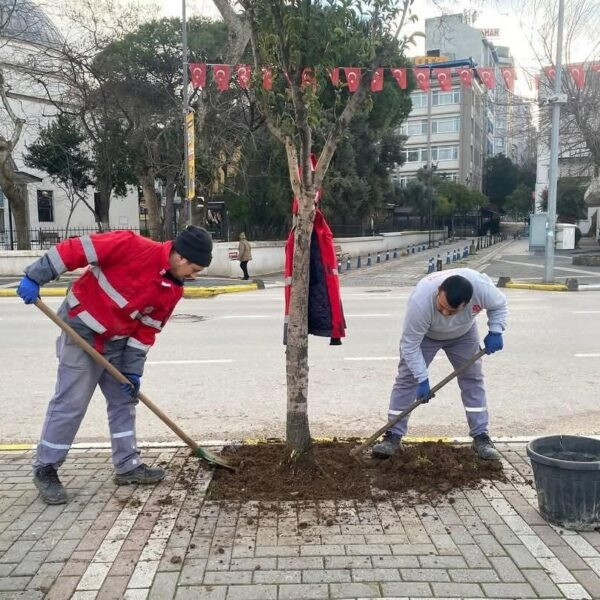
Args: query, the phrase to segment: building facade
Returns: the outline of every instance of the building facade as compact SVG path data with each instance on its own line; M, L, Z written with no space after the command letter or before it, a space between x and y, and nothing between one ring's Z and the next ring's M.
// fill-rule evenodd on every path
M62 97L61 82L52 75L60 69L60 48L64 41L62 35L38 5L28 0L0 0L0 69L8 102L15 117L24 121L22 132L12 153L12 159L18 174L18 181L27 188L29 229L33 247L45 246L68 235L67 224L72 233L95 230L96 226L93 211L95 190L89 187L81 201L69 196L66 190L45 173L25 165L24 158L28 147L38 138L40 129L52 122L58 113L57 108L48 98ZM109 219L112 228L139 228L138 191L131 189L125 198L112 198ZM15 248L14 222L8 201L0 187L0 249ZM7 139L11 137L15 122L0 102L0 134Z
M407 120L401 127L401 133L407 136L404 152L404 164L396 167L392 175L392 181L405 188L409 181L416 178L418 170L428 166L429 152L431 153L431 163L440 175L474 188L481 191L482 183L483 157L483 94L482 85L474 79L472 86L462 85L457 75L453 75L451 91L442 91L436 81L431 80L431 92L415 91L411 94L412 110Z

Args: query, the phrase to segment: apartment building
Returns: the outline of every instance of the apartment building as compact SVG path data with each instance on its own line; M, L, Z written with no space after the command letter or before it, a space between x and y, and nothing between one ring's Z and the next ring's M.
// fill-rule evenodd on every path
M441 90L436 80L431 79L431 92L415 91L411 94L413 108L408 118L401 128L401 133L407 136L404 153L404 164L395 168L391 180L405 188L410 180L416 178L417 172L428 165L428 150L431 149L431 163L441 175L479 190L482 184L483 154L483 85L474 78L472 86L462 85L457 75L453 75L452 88L448 91Z

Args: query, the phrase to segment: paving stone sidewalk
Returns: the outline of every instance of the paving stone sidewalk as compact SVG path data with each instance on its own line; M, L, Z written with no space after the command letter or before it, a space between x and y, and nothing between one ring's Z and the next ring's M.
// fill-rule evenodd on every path
M68 505L46 506L39 499L30 478L31 452L0 452L0 599L157 599L264 600L381 598L493 598L600 599L600 532L576 533L551 527L540 517L524 444L499 444L511 482L485 485L482 489L455 491L434 505L409 506L404 498L392 496L373 501L266 502L222 503L203 499L212 474L182 448L152 448L143 454L147 463L168 464L168 479L153 487L114 486L109 451L73 449L60 474L71 496Z

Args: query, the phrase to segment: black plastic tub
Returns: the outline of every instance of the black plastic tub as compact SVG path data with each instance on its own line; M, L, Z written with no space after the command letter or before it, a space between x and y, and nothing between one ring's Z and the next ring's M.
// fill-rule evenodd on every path
M569 529L587 531L600 528L600 440L580 436L562 435L556 435L538 438L530 442L527 447L527 452L532 464L540 511L544 519L553 524Z

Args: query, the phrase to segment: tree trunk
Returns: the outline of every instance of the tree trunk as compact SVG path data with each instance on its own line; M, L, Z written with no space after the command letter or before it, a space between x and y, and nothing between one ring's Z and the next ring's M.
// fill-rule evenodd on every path
M98 180L98 198L94 205L94 214L98 229L98 231L106 231L110 229L109 211L110 205L112 183L110 177L106 176Z
M17 175L14 169L11 157L9 151L0 146L0 187L7 198L15 223L17 246L17 250L27 250L31 249L29 230L29 214L27 186L17 181Z
M173 225L174 211L174 198L176 189L175 184L175 175L171 173L166 175L165 189L166 203L164 211L164 234L166 240L172 240L174 237Z
M160 208L157 196L155 190L155 177L152 170L146 170L142 172L138 172L138 176L143 192L144 200L148 217L149 234L152 240L162 241L164 238L160 213Z
M307 190L300 198L300 206L295 233L294 258L286 354L287 402L287 415L286 438L288 448L293 456L307 453L311 447L311 440L307 409L308 389L308 300L309 278L310 244L314 218L314 190Z

